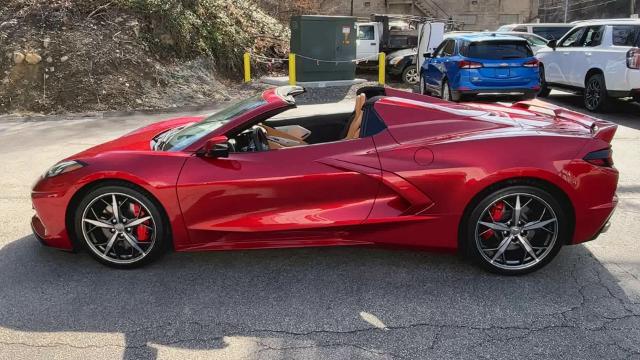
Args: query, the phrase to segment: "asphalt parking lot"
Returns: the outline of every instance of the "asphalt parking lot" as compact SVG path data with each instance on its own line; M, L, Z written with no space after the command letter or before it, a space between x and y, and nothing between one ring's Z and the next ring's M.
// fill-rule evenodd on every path
M601 116L621 125L613 144L615 162L621 173L619 188L620 203L609 232L589 244L565 247L551 264L537 273L521 277L503 277L486 273L453 255L371 248L336 248L171 254L155 264L135 271L116 271L98 264L85 254L71 254L42 247L31 234L28 222L32 213L29 196L30 186L37 176L61 158L166 116L55 119L11 118L0 119L0 215L0 359L139 359L155 358L258 359L468 359L487 358L621 359L640 358L640 135L640 106L617 101L611 113ZM579 97L555 93L549 101L581 111Z

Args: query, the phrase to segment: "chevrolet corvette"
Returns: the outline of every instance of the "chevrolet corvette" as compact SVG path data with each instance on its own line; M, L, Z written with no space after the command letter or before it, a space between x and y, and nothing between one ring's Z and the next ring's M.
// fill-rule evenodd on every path
M487 270L508 275L525 274L550 263L563 245L577 244L593 239L606 230L617 202L618 172L613 165L611 143L617 128L614 124L537 101L520 102L510 105L488 104L456 104L426 96L383 87L360 88L350 110L340 112L338 104L317 106L303 112L294 99L305 90L297 86L277 87L234 104L207 117L185 117L158 122L64 159L45 172L35 183L31 196L35 214L30 222L35 235L45 245L66 250L85 250L100 262L113 267L130 268L149 263L170 250L181 251L369 245L457 251Z

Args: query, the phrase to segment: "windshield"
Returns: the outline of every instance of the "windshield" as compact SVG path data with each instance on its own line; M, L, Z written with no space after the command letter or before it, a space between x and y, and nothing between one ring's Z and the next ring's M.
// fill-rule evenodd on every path
M471 43L467 48L463 48L462 51L463 55L472 58L478 58L490 60L518 59L532 57L533 54L526 41L517 41L505 40L503 41L495 41Z
M535 26L531 29L533 33L542 37L548 40L557 40L564 36L568 31L572 29L572 26Z
M157 146L158 150L169 151L177 151L182 150L213 131L230 121L256 108L266 104L266 102L261 95L258 95L234 104L218 112L199 122L189 125L170 135L167 139Z
M519 35L520 36L524 38L528 41L530 45L535 46L545 46L547 43L547 41L541 38L539 38L535 36Z

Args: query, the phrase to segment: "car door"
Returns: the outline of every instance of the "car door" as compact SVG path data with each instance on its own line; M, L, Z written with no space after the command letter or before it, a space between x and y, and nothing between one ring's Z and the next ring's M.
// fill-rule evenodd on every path
M569 54L565 60L564 66L568 75L568 81L569 85L577 87L585 87L585 76L590 69L598 62L598 56L599 48L602 43L605 26L590 26L585 28L584 34L577 47L568 48Z
M430 89L439 93L441 89L443 80L446 75L446 66L454 52L455 48L455 40L451 39L447 39L443 43L429 60L427 66L425 83Z
M356 59L366 59L370 61L374 61L377 60L376 57L379 52L379 43L378 38L376 35L376 26L373 24L358 24L358 30L356 44Z
M545 77L548 82L554 82L566 85L574 85L571 79L572 68L578 66L583 66L584 58L581 44L585 34L586 27L580 27L573 30L560 40L557 46L556 51L554 51L554 62L550 62L545 59L544 65L545 67Z
M261 241L261 247L270 246L263 242L271 242L277 246L301 245L313 238L321 239L337 239L344 228L364 222L372 208L379 186L380 171L378 158L372 137L258 152L237 152L223 158L191 157L185 164L178 181L177 192L184 219L192 242L205 245L224 246L229 243L245 242L249 248L252 242Z

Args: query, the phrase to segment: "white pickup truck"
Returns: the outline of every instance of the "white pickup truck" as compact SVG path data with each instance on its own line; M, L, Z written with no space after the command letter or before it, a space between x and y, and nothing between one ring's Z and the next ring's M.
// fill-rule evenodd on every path
M393 22L386 25L382 22L361 22L356 24L357 28L356 59L365 59L369 62L378 63L377 55L381 52L388 53L399 50L419 47L421 41L431 50L439 45L443 39L445 24L427 22L415 25L415 28L410 28L407 23L399 22ZM385 32L385 28L390 29Z
M548 43L549 47L541 49L536 55L540 62L541 90L538 96L547 96L553 87L583 94L584 106L591 111L604 111L609 98L620 98L631 97L640 102L640 19L624 19L622 20L597 20L580 22L557 42L553 40Z

